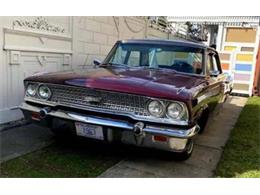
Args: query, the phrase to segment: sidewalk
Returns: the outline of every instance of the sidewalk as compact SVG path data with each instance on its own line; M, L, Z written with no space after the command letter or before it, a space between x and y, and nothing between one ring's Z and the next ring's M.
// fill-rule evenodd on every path
M0 163L17 157L26 154L40 149L49 145L53 140L53 136L50 130L46 128L39 127L35 125L29 124L30 125L26 125L10 129L0 131Z
M232 96L228 98L227 102L218 106L210 117L206 128L203 134L198 136L195 141L195 145L193 154L191 158L183 162L177 162L170 160L152 157L131 156L115 165L99 176L100 177L112 178L121 177L212 177L215 169L223 151L223 149L228 139L230 132L235 124L240 113L248 98Z

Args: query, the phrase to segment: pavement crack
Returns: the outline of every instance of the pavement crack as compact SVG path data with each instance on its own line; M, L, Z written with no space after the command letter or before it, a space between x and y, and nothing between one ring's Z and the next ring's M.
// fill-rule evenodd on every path
M217 151L222 151L224 150L216 147L214 147L201 144L196 144L198 143L194 144L194 145L198 145L197 146L206 148L210 149L219 150Z

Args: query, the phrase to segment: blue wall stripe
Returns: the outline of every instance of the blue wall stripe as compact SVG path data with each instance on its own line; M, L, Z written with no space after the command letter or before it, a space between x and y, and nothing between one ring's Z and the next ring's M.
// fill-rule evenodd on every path
M236 64L235 66L235 70L238 71L251 71L252 69L252 65L250 64Z

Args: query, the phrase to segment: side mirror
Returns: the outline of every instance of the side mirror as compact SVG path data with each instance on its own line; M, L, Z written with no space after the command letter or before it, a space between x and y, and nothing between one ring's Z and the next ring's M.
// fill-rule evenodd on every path
M97 59L95 59L94 58L93 63L95 66L99 66L101 63L101 61Z
M231 74L225 73L226 79L225 77L224 84L225 87L224 90L225 88L224 93L227 94L231 94L233 87L234 83L233 85L234 76L231 72Z
M217 70L214 70L209 72L211 77L216 77L221 73Z

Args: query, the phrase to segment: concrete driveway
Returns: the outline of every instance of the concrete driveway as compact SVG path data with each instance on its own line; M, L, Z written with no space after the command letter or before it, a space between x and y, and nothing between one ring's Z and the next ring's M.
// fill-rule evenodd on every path
M183 162L177 162L172 159L162 157L159 155L155 155L153 150L150 151L151 155L145 150L138 148L133 152L125 151L127 158L123 160L103 173L98 177L212 177L217 164L219 160L224 146L229 136L230 132L236 121L243 107L247 100L247 98L233 96L229 98L225 104L220 105L216 108L214 113L210 116L208 124L204 133L196 138L194 152L191 158ZM6 161L42 148L53 142L53 136L50 130L33 125L27 125L7 130L0 131L0 162Z
M247 100L247 98L233 96L228 98L227 102L218 106L210 117L204 133L196 137L194 152L191 157L191 158L183 162L177 162L169 159L150 157L132 156L125 159L109 169L98 177L102 177L114 178L121 177L194 177L212 177L216 168L217 164L220 159L224 147L228 139L231 130L235 124L240 113Z
M49 145L53 142L53 135L51 131L49 129L40 127L32 124L28 124L30 125L25 125L14 128L3 130L0 131L0 163L20 156L40 149Z

